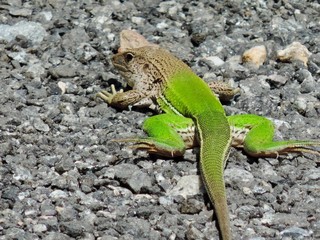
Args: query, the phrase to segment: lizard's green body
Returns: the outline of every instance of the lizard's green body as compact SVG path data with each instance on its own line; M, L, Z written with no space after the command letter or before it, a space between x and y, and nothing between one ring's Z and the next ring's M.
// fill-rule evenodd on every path
M125 139L121 141L134 142L134 148L165 156L182 156L187 148L191 148L196 145L200 144L200 163L201 175L211 200L214 205L222 239L226 240L231 239L230 223L223 174L230 146L243 147L248 154L255 156L270 156L293 151L302 152L320 153L315 147L320 145L320 141L285 141L273 142L274 129L271 121L259 116L249 114L226 117L224 110L219 100L211 91L207 84L192 71L188 66L165 50L153 46L132 49L118 54L113 57L113 64L126 79L133 89L126 92L116 92L113 87L112 93L104 92L98 95L103 98L111 105L122 108L133 106L147 106L164 113L148 118L145 122L143 127L150 137L144 138Z

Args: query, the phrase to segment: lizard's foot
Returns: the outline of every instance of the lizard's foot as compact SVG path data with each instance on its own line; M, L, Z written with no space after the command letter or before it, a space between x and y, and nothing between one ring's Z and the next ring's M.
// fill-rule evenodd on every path
M240 88L235 88L237 89L232 88L228 83L225 83L221 81L215 81L213 82L209 82L208 85L210 89L214 92L221 101L229 101L235 96L239 94L240 94Z
M169 145L170 144L160 142L155 140L156 139L148 138L129 138L125 139L114 139L110 141L115 142L120 142L118 143L125 142L130 142L134 144L128 147L134 150L140 150L145 151L151 154L162 155L160 156L170 157L174 157L183 156L184 152L185 152L185 148L180 149Z
M249 155L254 156L261 157L259 156L272 157L277 157L281 155L287 154L291 152L296 153L308 153L320 156L320 142L316 140L305 140L307 141L299 140L290 140L286 141L282 141L267 143L259 148L249 148L245 146L245 150Z
M111 86L111 92L105 91L107 90L103 90L95 95L97 96L95 97L98 97L102 99L109 104L113 103L112 102L112 100L116 94L124 92L123 91L123 89L121 89L118 91L117 92L113 83Z

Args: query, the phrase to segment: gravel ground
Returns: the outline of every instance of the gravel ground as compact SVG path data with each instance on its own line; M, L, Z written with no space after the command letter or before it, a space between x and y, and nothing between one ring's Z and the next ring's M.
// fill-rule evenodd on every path
M135 29L152 42L167 48L190 65L198 75L207 80L223 80L241 89L241 94L224 106L228 114L248 112L275 119L278 139L320 139L320 4L315 1L296 0L288 1L188 1L146 1L40 0L34 1L2 0L0 4L0 104L0 239L104 239L218 239L218 232L209 199L199 180L195 150L189 150L183 159L165 159L140 152L134 153L124 146L110 141L115 138L142 135L141 124L146 117L152 115L151 111L119 111L108 106L94 96L100 89L109 89L112 83L119 89L124 83L111 64L110 58L119 48L119 32L124 29ZM234 239L320 239L320 184L319 157L308 154L300 156L294 154L276 159L249 157L239 150L232 150L226 171L227 193ZM306 67L301 61L280 62L275 59L277 50L283 49L294 41L301 42L312 54ZM266 46L268 55L265 63L257 69L238 60L245 50L258 45Z

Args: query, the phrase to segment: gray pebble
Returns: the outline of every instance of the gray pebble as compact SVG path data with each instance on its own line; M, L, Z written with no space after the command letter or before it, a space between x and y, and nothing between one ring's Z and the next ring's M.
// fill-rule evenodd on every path
M139 170L134 172L133 172L131 176L127 181L127 182L131 189L135 192L139 192L143 189L150 188L151 186L151 179L148 174Z
M78 218L78 213L74 207L69 205L69 206L56 207L56 210L58 214L58 218L59 220L64 222L69 221L71 221Z
M0 25L0 39L5 39L3 40L9 41L13 40L16 36L21 35L25 36L26 38L35 44L38 44L43 41L44 37L48 35L47 34L44 28L43 28L41 24L34 22L21 21L12 26L3 24Z
M21 64L27 64L29 60L28 54L24 51L23 50L19 52L12 52L8 53L8 56L14 60L20 63Z
M47 125L49 124L44 123L44 121L40 118L34 118L33 120L33 124L34 128L42 132L48 132L50 129L51 128Z
M69 195L65 192L61 190L57 190L53 191L51 194L50 192L50 197L54 199L52 200L55 200L61 198L67 198L68 196Z
M75 69L69 65L60 65L58 66L49 70L51 75L55 78L66 78L75 77L77 74Z
M190 240L195 239L202 239L204 238L204 234L199 230L193 226L189 227L187 232L186 233L186 239Z
M145 173L140 170L137 166L129 164L121 164L114 167L115 172L114 173L116 178L118 178L123 182L127 184L134 192L139 192L144 188L150 188L151 186L151 179L148 174Z
M47 229L46 225L42 224L37 224L33 226L33 231L36 233L46 232L47 230Z
M17 9L18 8L10 8L9 13L10 15L15 16L27 17L31 15L32 14L32 10L30 9L25 8L21 8Z
M230 184L232 186L250 186L254 178L253 174L243 169L235 168L227 168L224 173L225 177L226 184Z
M167 193L168 196L175 196L180 195L184 197L185 198L188 196L192 196L196 195L200 193L200 184L201 186L200 177L197 175L187 175L189 176L184 176L179 179L176 185L169 191Z
M36 234L25 231L17 227L11 227L13 228L9 228L4 231L4 236L5 236L9 239L20 239L31 240L38 239L37 235Z
M63 222L60 225L61 232L66 234L70 236L75 238L81 236L85 232L90 232L90 229L89 224L87 224L83 219L82 221L76 220L71 220L73 221Z
M41 204L40 208L41 212L42 215L47 216L52 216L56 215L57 211L56 213L55 207L48 198L47 200L44 200Z
M300 86L301 86L300 91L302 93L309 93L315 90L316 83L315 82L314 78L311 76L307 77L309 78L304 79Z
M70 240L75 238L70 237L67 235L63 233L57 232L48 232L48 234L42 239L47 240L57 240L55 239L64 240Z
M14 171L13 178L19 181L27 181L32 179L32 175L28 168L26 168L20 165L16 165L14 169Z
M311 233L312 234L310 231L297 227L290 227L292 228L288 228L282 231L281 231L280 235L281 234L283 238L301 239L304 239L306 237L311 237Z

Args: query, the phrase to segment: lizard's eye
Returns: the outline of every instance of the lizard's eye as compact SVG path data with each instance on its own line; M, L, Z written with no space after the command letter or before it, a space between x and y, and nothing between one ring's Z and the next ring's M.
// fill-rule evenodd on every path
M125 56L125 60L128 64L134 57L135 56L131 53L126 53Z

